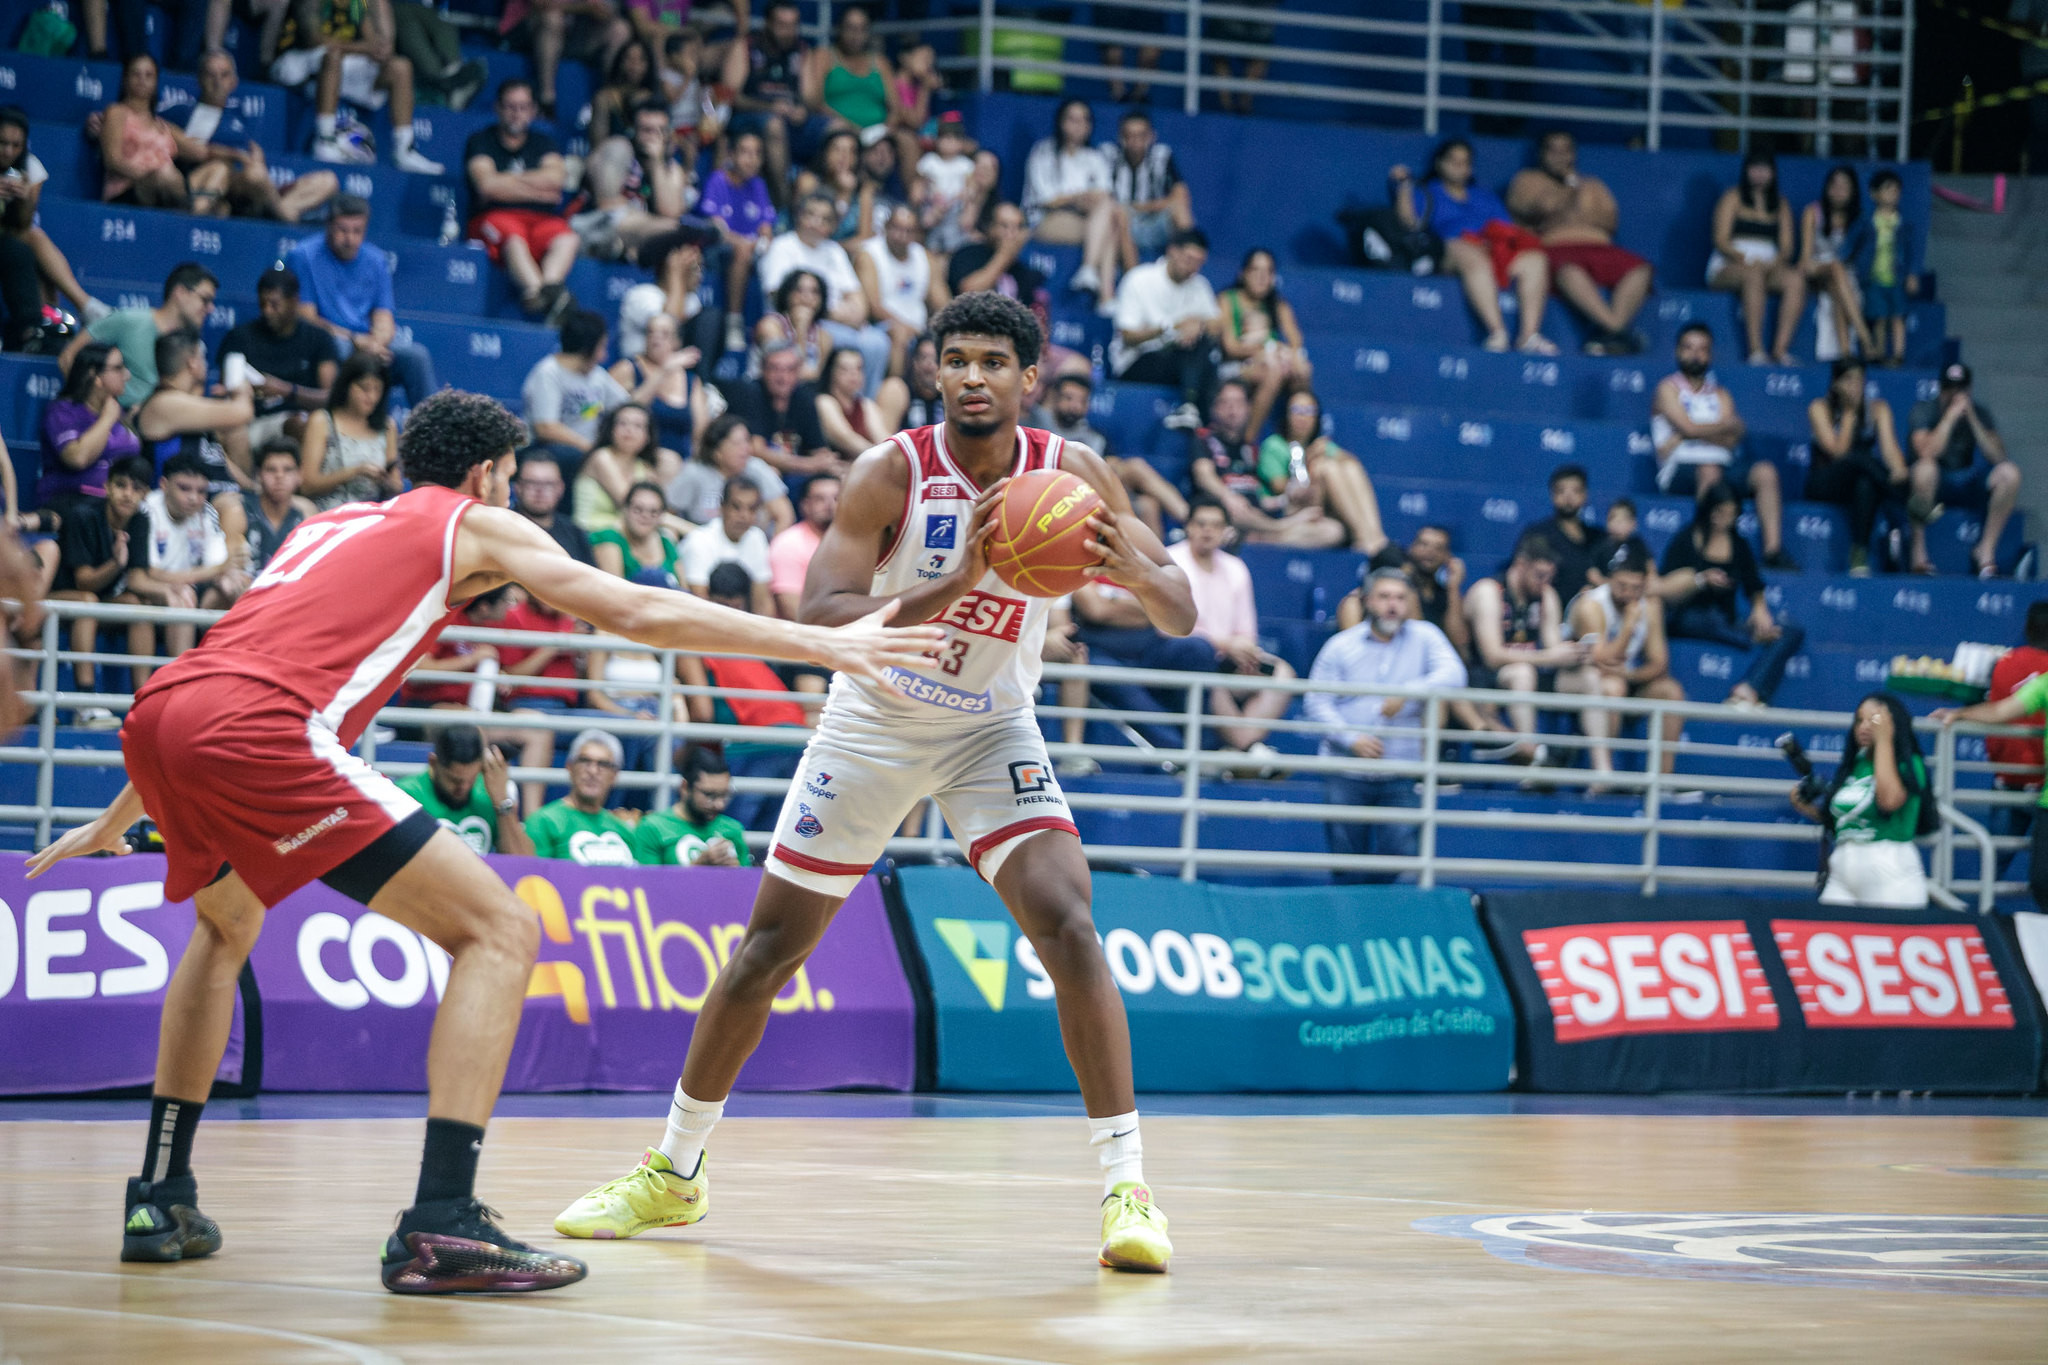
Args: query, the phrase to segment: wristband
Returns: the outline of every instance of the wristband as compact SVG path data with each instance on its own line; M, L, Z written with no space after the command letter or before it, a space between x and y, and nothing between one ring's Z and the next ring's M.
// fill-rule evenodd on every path
M517 807L517 799L513 797L507 797L497 803L496 809L501 814L511 813Z

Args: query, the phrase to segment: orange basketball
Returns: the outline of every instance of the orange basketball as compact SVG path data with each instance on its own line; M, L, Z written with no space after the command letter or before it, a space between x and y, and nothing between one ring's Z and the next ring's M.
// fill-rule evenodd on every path
M1103 506L1101 496L1081 478L1064 471L1040 469L1010 480L995 516L996 526L989 544L990 565L1005 584L1031 597L1052 598L1069 594L1092 579L1100 565L1100 559L1088 550L1090 517Z

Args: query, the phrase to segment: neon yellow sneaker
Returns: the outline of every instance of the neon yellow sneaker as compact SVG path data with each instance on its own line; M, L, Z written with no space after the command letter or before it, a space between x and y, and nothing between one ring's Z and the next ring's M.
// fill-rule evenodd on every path
M1154 1206L1148 1187L1135 1182L1119 1183L1104 1199L1102 1209L1102 1243L1099 1255L1099 1264L1113 1269L1146 1273L1166 1273L1172 1253L1167 1217Z
M631 1173L604 1184L575 1201L556 1218L554 1227L561 1236L591 1239L630 1238L652 1229L685 1226L701 1220L708 1213L708 1170L702 1158L694 1177L680 1176L660 1150L647 1149L640 1164Z

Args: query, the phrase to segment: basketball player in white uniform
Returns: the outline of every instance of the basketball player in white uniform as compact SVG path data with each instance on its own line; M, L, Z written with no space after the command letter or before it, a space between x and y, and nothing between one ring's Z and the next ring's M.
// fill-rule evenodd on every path
M854 621L894 598L897 624L939 623L948 634L928 668L891 670L884 685L835 676L824 713L784 804L746 936L715 981L696 1025L664 1138L632 1173L579 1198L555 1222L564 1236L617 1237L698 1221L707 1210L703 1147L742 1065L760 1041L775 998L818 942L843 901L918 800L934 797L971 863L1005 901L1055 984L1061 1030L1104 1170L1100 1263L1120 1270L1165 1271L1172 1249L1143 1177L1126 1016L1091 922L1089 868L1033 713L1050 600L1023 597L989 571L986 546L1004 480L1033 470L1063 468L1094 486L1105 502L1090 549L1102 557L1102 575L1131 592L1160 630L1185 636L1196 619L1189 583L1131 509L1120 482L1095 451L1017 424L1023 397L1033 386L1042 333L1029 308L995 293L960 296L933 321L946 421L897 435L860 456L842 494L836 518L811 562L800 613L806 622Z

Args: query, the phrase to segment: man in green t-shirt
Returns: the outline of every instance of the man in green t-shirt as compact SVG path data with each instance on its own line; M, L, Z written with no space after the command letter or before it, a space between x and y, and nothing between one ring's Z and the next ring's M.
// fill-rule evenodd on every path
M525 823L538 856L572 861L587 866L634 866L633 829L605 807L624 759L621 741L604 731L589 729L578 733L571 746L568 767L570 795L540 808Z
M2048 672L2031 678L2002 700L1984 702L1961 708L1935 710L1930 718L1944 725L1959 721L1993 724L2013 724L2048 710ZM2038 816L2033 820L2030 865L2030 893L2040 908L2048 912L2048 816ZM2037 805L2048 812L2048 786L2043 786Z
M451 725L437 733L426 771L401 779L396 785L479 855L495 852L531 857L535 848L516 815L517 796L508 790L508 765L498 748L485 744L480 730L472 724Z
M727 761L715 750L693 746L679 765L684 785L679 804L672 812L651 812L641 820L634 834L635 853L642 864L741 867L753 864L741 824L724 813L731 794L731 779Z

